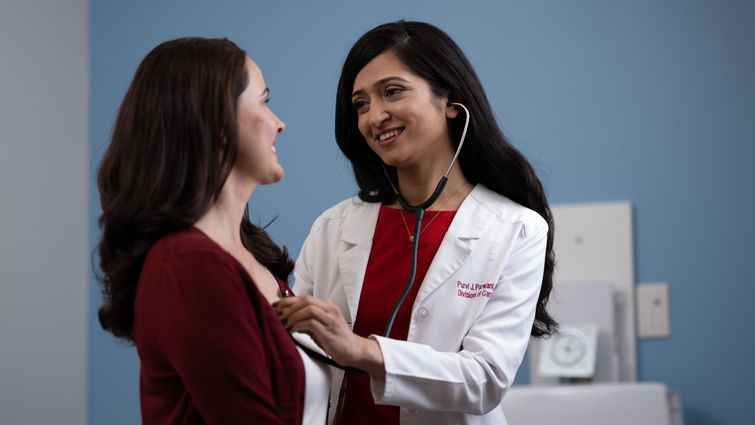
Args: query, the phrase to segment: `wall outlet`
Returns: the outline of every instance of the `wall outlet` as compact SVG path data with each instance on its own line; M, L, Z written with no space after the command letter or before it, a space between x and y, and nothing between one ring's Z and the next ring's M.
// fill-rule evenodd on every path
M671 331L670 322L669 291L667 283L649 283L645 284L637 284L636 291L638 338L666 338L670 337Z

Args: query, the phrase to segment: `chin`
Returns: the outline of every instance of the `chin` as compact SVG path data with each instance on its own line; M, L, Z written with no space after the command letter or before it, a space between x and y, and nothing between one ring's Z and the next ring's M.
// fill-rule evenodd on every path
M283 178L284 176L284 172L281 168L280 172L276 173L273 177L272 175L271 181L267 184L269 184L280 182Z
M383 162L387 165L398 168L402 167L407 165L407 162L405 158L393 157L385 157L387 158L382 158Z

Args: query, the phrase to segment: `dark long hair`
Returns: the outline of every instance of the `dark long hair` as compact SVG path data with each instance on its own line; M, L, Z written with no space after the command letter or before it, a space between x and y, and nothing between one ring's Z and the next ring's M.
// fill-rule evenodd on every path
M511 145L500 130L481 84L473 68L462 51L450 37L438 28L423 22L407 22L402 20L377 26L362 36L351 49L344 63L338 85L335 120L335 136L340 149L350 161L360 190L359 197L368 202L392 203L395 199L395 195L386 177L381 159L367 144L357 127L358 117L351 98L355 77L367 63L380 54L390 49L409 70L427 81L437 96L447 96L450 102L463 103L470 111L470 123L465 143L458 160L464 176L473 184L481 183L496 192L540 214L549 225L544 273L536 309L535 319L531 333L535 337L546 336L556 329L557 324L545 309L551 290L554 265L553 240L553 221L544 190L532 167L523 155ZM450 122L450 130L456 149L464 123L457 119ZM396 168L384 165L391 179L397 180Z
M98 315L102 328L133 343L133 313L137 284L146 253L156 241L167 234L189 228L207 211L220 192L236 159L238 148L237 125L237 101L248 83L244 51L227 39L183 38L163 43L153 49L142 61L120 107L110 143L99 166L97 177L102 213L98 221L103 233L99 246L100 281L104 300ZM239 228L244 245L255 257L281 279L286 280L294 266L285 248L278 247L263 230L249 221L247 211Z

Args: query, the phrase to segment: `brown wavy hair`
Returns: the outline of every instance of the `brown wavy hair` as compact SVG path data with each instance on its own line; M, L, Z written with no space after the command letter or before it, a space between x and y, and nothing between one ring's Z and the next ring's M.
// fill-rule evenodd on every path
M98 220L103 235L98 247L100 272L97 277L101 285L104 302L97 314L102 328L129 342L133 342L133 314L137 283L146 254L154 243L165 235L189 228L206 212L221 191L235 161L238 149L237 124L237 101L249 82L245 64L246 53L228 39L182 38L159 44L141 62L120 107L109 146L99 166L97 177L102 213ZM286 249L278 247L262 228L250 222L247 209L240 227L242 241L254 257L284 281L294 267Z

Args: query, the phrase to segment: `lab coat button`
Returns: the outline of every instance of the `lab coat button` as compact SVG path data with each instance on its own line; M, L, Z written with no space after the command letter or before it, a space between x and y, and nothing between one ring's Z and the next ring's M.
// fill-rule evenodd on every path
M429 310L425 307L421 307L417 310L416 314L416 318L422 320L426 319L429 315Z

